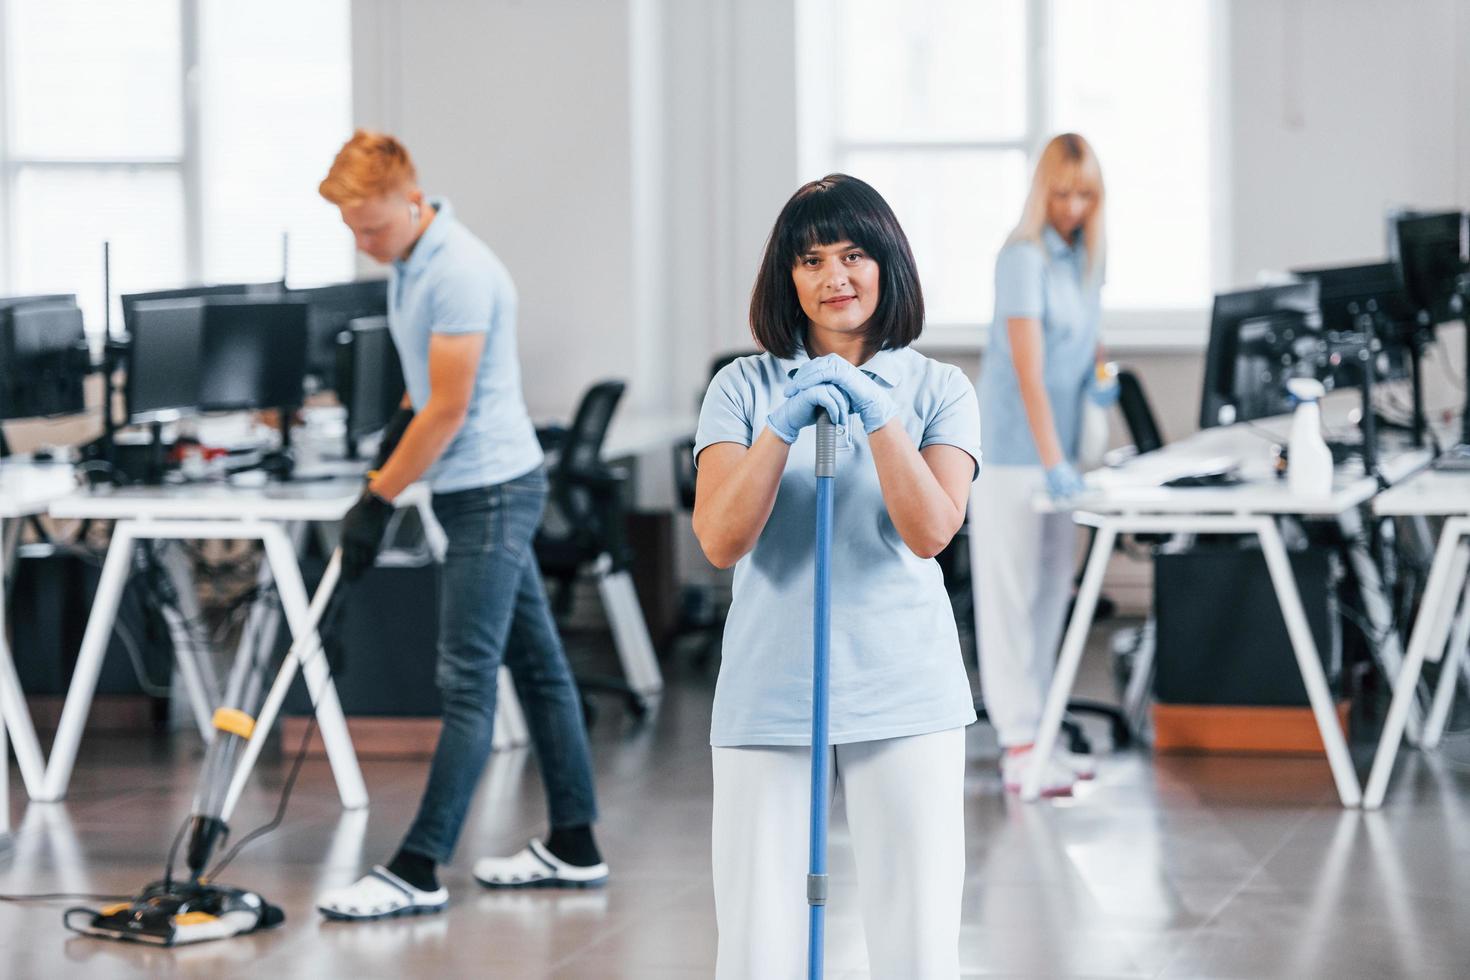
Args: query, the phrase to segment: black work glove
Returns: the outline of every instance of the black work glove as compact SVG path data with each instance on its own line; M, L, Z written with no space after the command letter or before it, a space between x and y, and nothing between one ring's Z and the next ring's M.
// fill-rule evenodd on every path
M398 445L404 433L415 416L414 408L399 406L384 428L379 447L370 467L373 470L381 470Z
M341 530L342 576L347 582L355 581L375 562L388 522L394 511L393 505L365 487L362 495L344 517Z

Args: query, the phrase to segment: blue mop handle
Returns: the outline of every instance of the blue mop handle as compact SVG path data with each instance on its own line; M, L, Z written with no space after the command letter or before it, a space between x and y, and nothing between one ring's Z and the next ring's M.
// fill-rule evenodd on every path
M819 415L816 430L817 524L814 578L813 673L811 760L810 853L807 893L809 908L808 978L818 980L823 974L824 910L827 898L827 834L828 816L827 761L829 701L830 569L833 510L833 488L836 465L836 427L824 413Z

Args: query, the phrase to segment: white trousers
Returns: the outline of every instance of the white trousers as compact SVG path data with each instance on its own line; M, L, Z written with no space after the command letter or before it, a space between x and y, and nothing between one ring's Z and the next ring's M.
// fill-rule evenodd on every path
M1035 740L1061 637L1072 588L1078 531L1069 514L1036 513L1030 504L1034 495L1045 490L1045 475L1041 466L983 466L970 494L970 548L983 704L1003 746L1027 745Z
M965 861L964 816L965 739L963 727L930 734L840 745L828 756L843 791L859 883L859 896L871 974L874 980L955 980L958 976L958 948ZM806 747L752 746L713 749L713 875L718 931L717 980L799 980L806 975L809 909L805 896L809 851L810 752Z

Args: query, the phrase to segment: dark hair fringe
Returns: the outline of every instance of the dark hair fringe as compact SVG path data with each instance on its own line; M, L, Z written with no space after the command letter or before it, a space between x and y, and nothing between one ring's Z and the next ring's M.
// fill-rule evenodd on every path
M834 173L801 186L783 207L768 238L750 300L750 328L758 346L780 358L790 358L804 346L808 322L795 290L792 271L799 258L814 247L848 241L866 251L879 265L879 302L865 330L864 345L869 352L907 347L921 334L924 318L924 304L918 273L907 238L892 210L880 194L866 182L846 174Z

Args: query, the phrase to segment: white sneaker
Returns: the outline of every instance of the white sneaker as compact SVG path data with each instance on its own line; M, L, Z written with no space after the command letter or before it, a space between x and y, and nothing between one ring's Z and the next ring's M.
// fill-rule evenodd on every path
M1054 752L1054 758L1074 773L1078 780L1087 781L1095 779L1097 774L1096 757L1090 754L1074 753L1058 747Z
M320 912L329 919L361 921L440 912L448 905L448 891L442 886L434 892L425 892L417 889L381 866L375 866L369 873L351 885L326 892L319 899L317 905Z
M609 876L609 869L605 861L591 866L580 866L568 864L551 853L539 839L533 838L522 850L508 857L484 858L476 862L473 868L473 876L484 886L490 888L522 888L545 887L591 888L605 884Z
M1045 797L1071 796L1078 775L1054 757L1046 760L1042 776L1040 795ZM1020 793L1031 767L1035 762L1034 752L1028 750L1021 753L1004 752L1001 762L1001 771L1006 792Z

